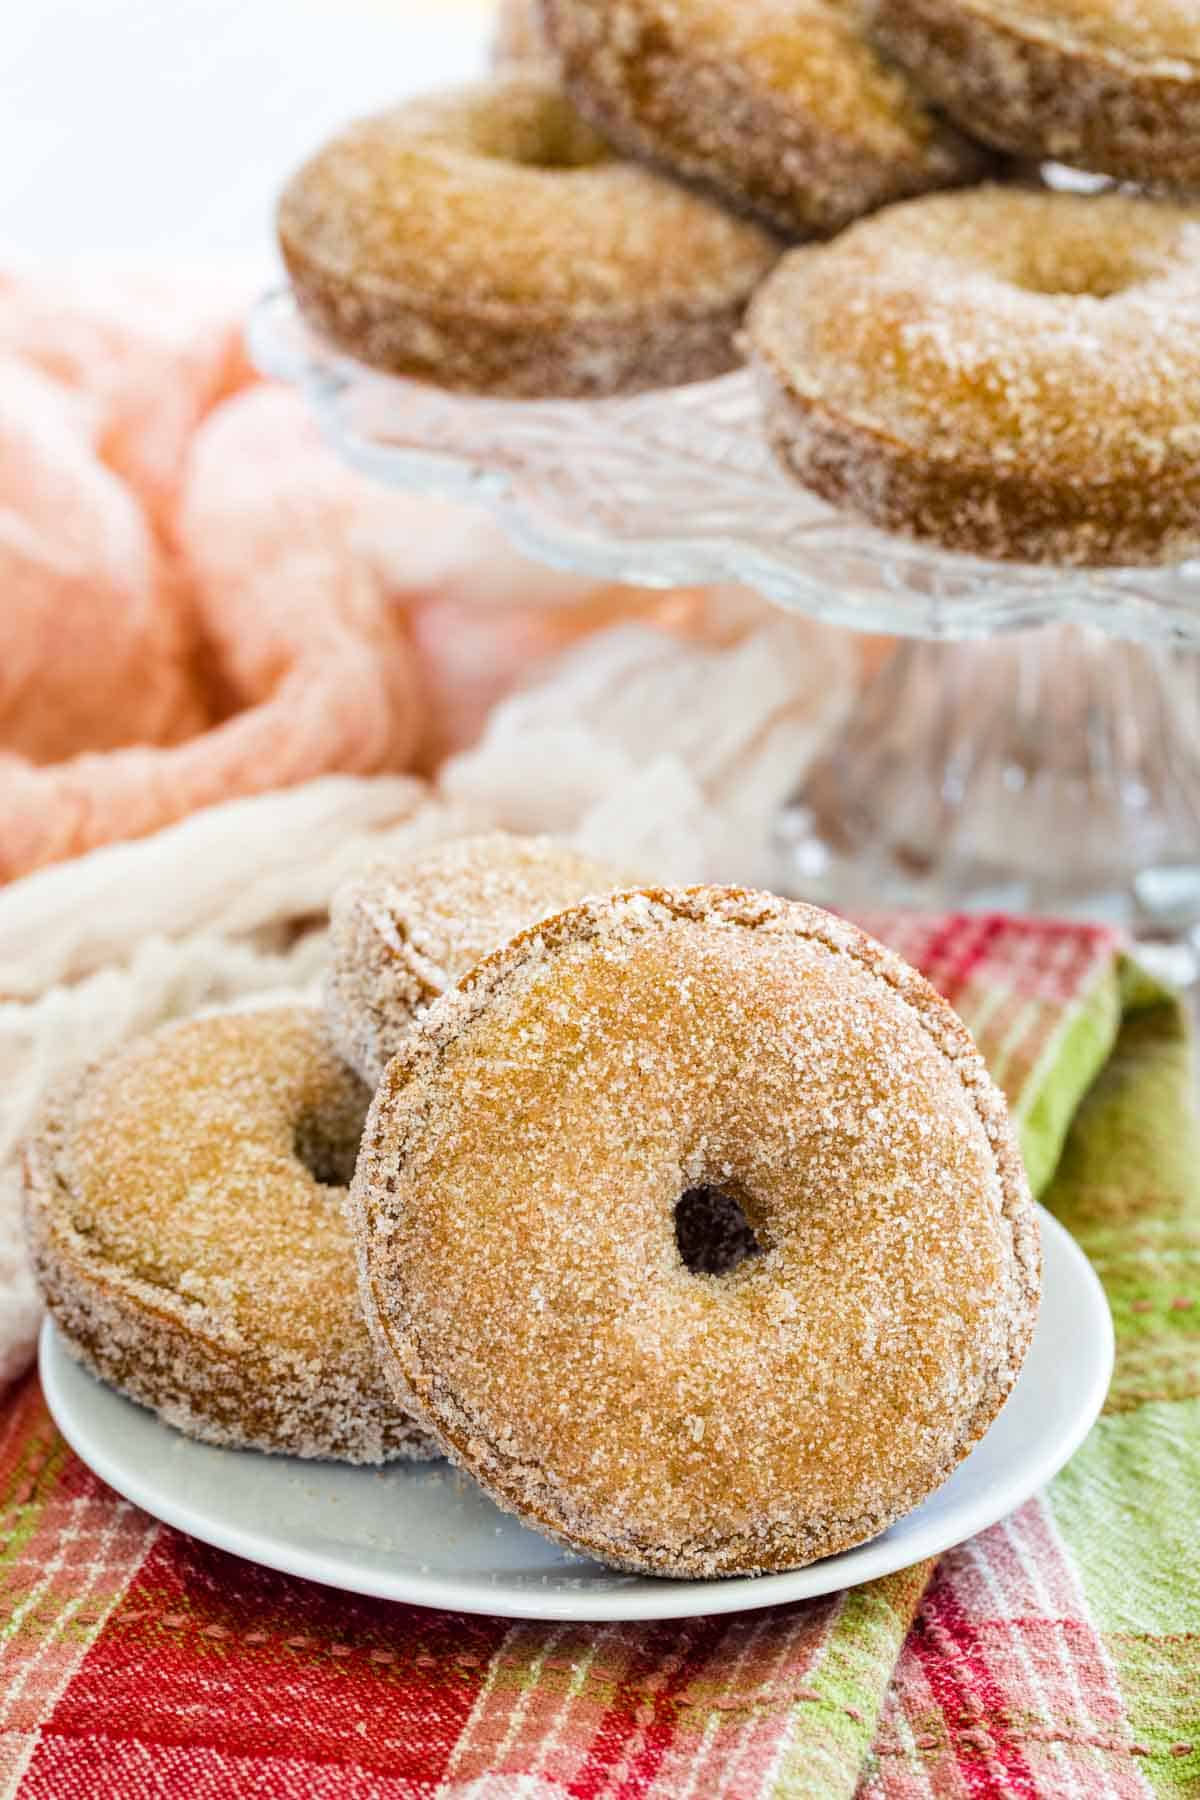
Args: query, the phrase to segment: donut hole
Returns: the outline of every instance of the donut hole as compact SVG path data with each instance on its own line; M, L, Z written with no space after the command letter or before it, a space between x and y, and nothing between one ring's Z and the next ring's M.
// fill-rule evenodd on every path
M1136 277L1119 276L1115 270L1060 269L1056 271L1034 271L1032 278L1025 278L1019 284L1027 291L1052 297L1105 299L1113 297L1135 284Z
M586 168L611 160L609 147L562 97L539 91L529 105L512 104L494 112L478 113L471 123L472 149L481 156L543 171L568 171Z
M348 1187L353 1177L365 1119L365 1105L360 1113L357 1108L337 1109L330 1112L307 1112L297 1120L293 1134L293 1150L296 1158L320 1186L341 1189Z
M721 1276L732 1272L748 1259L763 1254L763 1249L740 1198L728 1188L705 1184L690 1188L681 1195L674 1208L674 1224L676 1243L681 1260L689 1273Z
M1151 253L1139 257L1134 247L1117 239L1106 240L1097 237L1073 247L1055 241L1052 235L1027 242L1015 278L1018 285L1029 292L1053 297L1111 299L1159 273L1160 258Z

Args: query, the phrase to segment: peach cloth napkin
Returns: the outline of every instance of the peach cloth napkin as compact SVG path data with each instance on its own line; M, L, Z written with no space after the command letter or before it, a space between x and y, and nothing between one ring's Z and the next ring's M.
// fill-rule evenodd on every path
M465 528L458 510L404 499L344 469L322 445L300 397L257 382L242 353L240 324L250 284L200 271L61 271L0 274L0 809L0 882L115 840L143 835L223 799L274 790L332 772L363 774L429 766L476 735L487 708L529 662L613 618L654 611L653 598L532 573L485 522ZM483 625L468 622L484 568L493 615ZM546 598L579 602L569 614L547 612Z
M0 623L0 877L7 878L116 838L139 835L230 795L274 788L336 768L365 772L406 765L421 730L417 673L402 625L350 548L356 484L331 465L293 397L256 386L241 353L236 307L220 292L146 275L90 279L10 275L0 286L0 583L7 600Z

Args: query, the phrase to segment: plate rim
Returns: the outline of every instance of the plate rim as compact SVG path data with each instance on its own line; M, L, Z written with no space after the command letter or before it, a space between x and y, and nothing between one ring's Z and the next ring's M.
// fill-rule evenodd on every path
M1080 1448L1099 1416L1110 1384L1116 1352L1111 1311L1099 1277L1074 1237L1039 1204L1044 1264L1051 1260L1046 1242L1054 1244L1053 1260L1071 1270L1072 1306L1086 1302L1086 1334L1095 1351L1068 1429L1044 1441L1036 1454L1013 1465L1013 1473L953 1514L953 1536L929 1520L926 1543L918 1535L890 1541L887 1533L845 1552L794 1571L771 1575L687 1581L634 1576L630 1588L604 1590L489 1588L476 1580L401 1568L391 1579L345 1567L335 1555L293 1545L262 1528L237 1526L193 1511L183 1499L143 1478L140 1469L111 1454L103 1438L92 1438L60 1379L70 1369L105 1387L70 1355L48 1314L40 1330L38 1364L44 1398L54 1423L74 1453L114 1491L161 1522L213 1547L273 1570L345 1592L438 1610L552 1622L645 1622L750 1611L825 1595L900 1571L961 1544L1002 1519L1047 1484ZM179 1435L145 1408L139 1408L161 1432ZM270 1458L282 1467L304 1467L296 1459ZM236 1450L223 1453L240 1457L263 1456L263 1452ZM106 1388L126 1405L138 1404Z

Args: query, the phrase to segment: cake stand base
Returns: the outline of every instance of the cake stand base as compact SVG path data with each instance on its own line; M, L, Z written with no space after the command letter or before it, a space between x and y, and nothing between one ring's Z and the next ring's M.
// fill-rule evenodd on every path
M1080 916L1126 927L1144 939L1200 944L1200 665L1195 657L1165 646L1114 642L1092 626L1066 625L979 642L903 644L875 678L846 729L780 819L776 841L780 882L791 892L841 907L911 906Z

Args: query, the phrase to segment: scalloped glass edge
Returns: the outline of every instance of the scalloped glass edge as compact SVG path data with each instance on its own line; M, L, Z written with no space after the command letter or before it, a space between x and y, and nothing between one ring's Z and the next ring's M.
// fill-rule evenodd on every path
M1161 568L1065 569L982 561L880 532L836 511L791 480L777 464L759 428L752 375L746 369L710 382L599 401L519 401L458 393L374 371L336 351L302 320L289 288L264 295L246 329L250 356L263 375L292 384L306 396L329 443L344 459L385 484L491 509L517 547L535 560L602 580L663 588L728 583L750 586L781 606L848 628L923 638L964 639L1070 621L1097 626L1113 637L1200 645L1200 558Z

